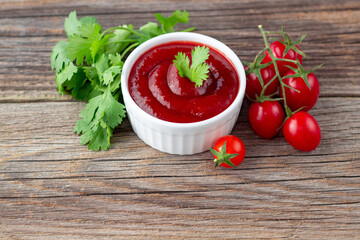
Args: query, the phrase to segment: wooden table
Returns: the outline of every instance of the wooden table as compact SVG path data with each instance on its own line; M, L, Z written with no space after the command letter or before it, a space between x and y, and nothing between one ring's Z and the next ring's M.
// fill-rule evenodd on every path
M313 239L360 239L360 70L360 4L358 0L341 1L335 0L269 1L170 1L166 3L151 1L79 1L22 1L0 0L0 239L167 239L244 238L273 239L290 238ZM246 158L239 168L232 170L220 168L214 169L210 151L190 156L169 155L150 148L135 135L127 121L115 130L111 150L95 153L80 145L79 138L72 130L85 103L58 94L50 66L50 52L56 42L65 38L63 23L66 16L75 8L79 16L92 15L106 28L121 24L132 23L137 27L154 20L154 13L159 12L166 15L179 8L190 11L190 26L197 26L196 32L209 35L222 41L233 49L241 59L250 61L263 46L258 24L269 30L278 30L283 24L293 38L310 33L301 46L308 56L304 63L307 68L326 63L317 73L321 88L320 99L311 113L318 121L322 130L322 142L314 152L301 152L294 149L280 135L269 141L260 138L253 133L247 121L248 102L244 104L233 133L243 140L247 148Z

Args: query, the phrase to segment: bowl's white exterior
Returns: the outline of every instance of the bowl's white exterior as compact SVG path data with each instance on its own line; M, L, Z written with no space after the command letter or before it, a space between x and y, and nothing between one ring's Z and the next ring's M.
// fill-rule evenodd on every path
M137 47L128 57L124 65L121 77L121 87L125 105L130 122L133 129L140 139L152 147L161 151L173 154L194 154L207 150L214 144L216 140L222 136L227 135L231 132L237 120L241 107L245 92L246 84L246 78L244 68L241 62L235 53L223 43L213 38L201 34L182 32L176 32L162 35L149 40ZM203 121L192 123L175 123L161 120L150 115L141 109L134 101L130 95L128 87L128 79L132 66L141 55L148 50L155 46L174 41L189 41L201 43L210 46L223 54L234 66L240 80L240 86L238 94L234 101L226 110L211 118Z

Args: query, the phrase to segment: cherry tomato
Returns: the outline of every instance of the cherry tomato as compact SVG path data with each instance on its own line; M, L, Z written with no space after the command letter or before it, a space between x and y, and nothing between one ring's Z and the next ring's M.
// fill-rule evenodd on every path
M284 112L279 102L275 101L265 101L261 103L257 102L252 103L249 109L248 113L248 117L250 124L252 128L255 132L257 134L261 137L266 139L270 139L276 135L280 130L284 120Z
M226 168L230 168L238 166L244 159L246 150L245 151L245 146L241 139L235 136L231 135L227 135L218 139L215 144L213 149L209 149L213 154L215 158L214 160L216 164L215 165L216 168L219 164L220 165Z
M276 41L272 43L271 42L270 47L276 58L281 58L285 59L294 60L298 59L300 63L301 65L302 63L302 56L293 50L291 48L285 56L283 56L283 54L285 49L285 45L278 41ZM295 68L298 66L294 63L283 61L277 61L277 65L279 70L280 75L283 76L290 70L286 65L287 65L291 66ZM267 50L264 55L266 55L262 62L263 63L267 63L271 61L272 60ZM295 46L299 49L297 45ZM273 67L275 66L271 65L269 65Z
M302 151L311 151L316 149L320 142L321 138L321 133L320 128L317 122L310 114L306 112L301 111L297 112L285 121L283 128L283 134L287 142L295 148Z
M251 100L255 100L256 99L255 95L261 96L260 95L263 88L261 85L259 80L255 73L251 73L246 76L246 93L247 97ZM260 72L261 76L263 80L264 86L275 76L275 71L273 67L268 66L268 67L261 69ZM270 95L276 92L278 88L279 83L278 79L276 79L266 88L265 93L265 95ZM250 67L246 66L245 66L245 70L246 70Z
M300 111L308 111L314 106L318 99L319 95L319 83L317 78L314 73L311 73L306 76L310 85L311 89L306 85L305 81L301 77L291 78L284 78L283 81L286 84L299 91L299 92L296 91L285 86L285 94L288 107L293 111L295 111L302 107L305 107ZM291 75L295 74L295 72L291 70L285 76ZM280 96L283 97L283 93L280 87Z

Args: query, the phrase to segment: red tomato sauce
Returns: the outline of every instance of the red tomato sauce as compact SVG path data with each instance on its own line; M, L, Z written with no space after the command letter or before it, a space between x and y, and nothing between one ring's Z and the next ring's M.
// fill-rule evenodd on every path
M201 87L195 87L195 84L186 78L180 77L177 69L173 63L175 56L178 52L184 52L191 59L191 51L196 46L201 46L204 44L186 41L177 41L157 46L149 50L139 57L133 66L130 72L128 84L130 95L139 107L149 114L155 117L169 122L186 123L196 122L211 118L222 112L229 107L236 97L239 89L239 80L233 65L220 53L216 50L208 46L210 50L210 55L206 62L209 66L209 77Z

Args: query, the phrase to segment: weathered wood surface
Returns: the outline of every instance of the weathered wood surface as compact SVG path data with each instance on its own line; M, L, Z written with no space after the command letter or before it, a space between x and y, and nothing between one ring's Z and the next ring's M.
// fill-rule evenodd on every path
M283 238L320 239L360 239L360 83L358 76L360 57L360 1L348 1L224 1L188 2L173 1L165 3L146 1L136 4L132 1L46 1L0 1L0 239L101 239L138 238L149 239L222 238L279 239ZM81 15L95 15L105 28L118 24L133 22L137 26L153 20L154 12L168 13L176 9L190 10L191 25L197 27L197 31L218 38L231 47L242 59L250 60L262 46L262 40L257 28L258 23L273 30L286 26L292 36L297 37L306 32L310 34L301 47L308 55L305 66L312 67L320 63L326 63L318 72L321 88L321 96L312 113L322 128L322 142L316 151L306 153L295 150L280 136L268 142L254 135L247 122L247 102L244 106L233 133L243 139L247 148L247 158L236 170L214 169L209 152L188 156L171 155L159 152L145 145L132 131L127 121L116 130L112 142L112 149L105 152L92 152L79 144L79 137L72 133L72 129L84 104L58 95L50 68L49 55L55 42L64 38L63 18L74 9Z

